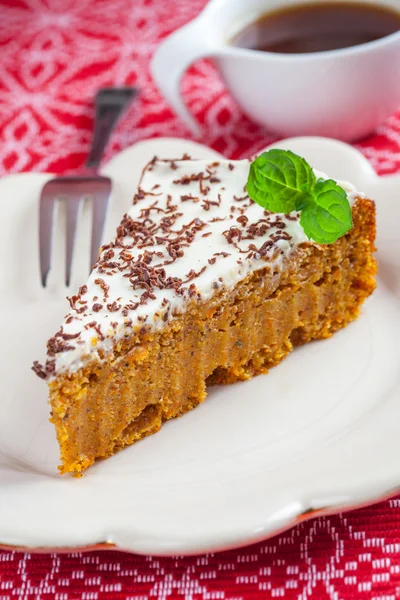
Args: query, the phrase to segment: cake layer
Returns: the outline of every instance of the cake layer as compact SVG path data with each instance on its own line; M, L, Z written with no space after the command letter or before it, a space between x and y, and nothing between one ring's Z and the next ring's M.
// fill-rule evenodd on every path
M373 257L375 230L375 207L372 201L358 197L353 206L354 229L334 244L325 246L298 240L291 250L263 263L262 268L250 269L236 284L213 286L213 293L188 297L184 307L154 327L131 327L107 349L88 357L81 367L58 372L50 381L52 416L61 450L62 472L80 473L97 459L108 457L121 448L157 431L165 420L178 416L193 408L206 397L206 386L215 383L229 383L263 373L282 360L293 347L315 339L325 338L357 317L362 301L374 290L376 265Z

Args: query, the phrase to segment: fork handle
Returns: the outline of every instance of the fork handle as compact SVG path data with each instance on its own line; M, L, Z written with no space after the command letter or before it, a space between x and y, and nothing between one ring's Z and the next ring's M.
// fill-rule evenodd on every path
M137 89L127 87L125 88L103 88L96 94L95 103L95 119L93 139L90 151L86 163L86 168L91 169L96 169L99 165L109 138L113 129L120 117L131 101L137 95Z

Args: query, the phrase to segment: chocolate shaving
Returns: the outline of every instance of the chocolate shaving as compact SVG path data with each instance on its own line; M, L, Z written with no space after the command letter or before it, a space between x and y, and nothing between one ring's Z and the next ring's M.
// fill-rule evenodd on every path
M113 249L110 249L106 251L103 256L103 260L107 261L112 259L114 257L115 253Z
M106 283L103 279L99 278L98 278L93 282L97 285L99 285L102 290L104 294L104 297L107 298L109 297L109 288L110 286L106 284Z
M35 374L42 379L46 379L47 375L46 369L45 366L41 365L38 361L34 361L33 366L31 367Z
M74 334L68 334L63 332L61 327L61 329L58 335L65 341L76 339L80 336L80 333L78 332Z
M181 195L180 197L182 202L185 202L191 200L194 202L198 202L200 200L199 197L194 196L190 194L186 194L188 195Z
M122 306L115 301L114 302L107 304L107 308L109 312L116 312L120 310Z
M47 343L48 356L53 356L59 353L64 352L70 351L75 349L75 346L69 344L56 334L56 335L49 339Z
M100 340L103 341L104 341L105 338L98 323L95 321L91 321L91 322L86 325L85 324L85 329L93 328L96 332L97 333Z
M245 227L249 220L247 216L243 215L240 216L236 218L237 222L238 222L244 227Z

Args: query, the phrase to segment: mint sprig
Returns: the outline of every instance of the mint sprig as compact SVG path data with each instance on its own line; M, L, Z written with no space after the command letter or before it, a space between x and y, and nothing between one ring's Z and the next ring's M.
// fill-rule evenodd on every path
M309 239L322 244L331 244L348 232L353 227L351 208L345 190L332 180L317 179L310 165L301 157L292 152L278 149L273 149L263 153L251 163L246 189L250 198L269 211L288 214L293 211L300 211L300 223Z

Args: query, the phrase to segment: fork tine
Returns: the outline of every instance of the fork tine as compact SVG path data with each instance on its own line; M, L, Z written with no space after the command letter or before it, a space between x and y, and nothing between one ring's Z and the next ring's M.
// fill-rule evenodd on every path
M52 194L46 193L47 183L43 188L40 201L39 218L39 228L40 252L39 250L40 259L41 279L43 287L45 287L48 274L50 270L53 238L53 222L55 202L55 198Z
M67 198L67 212L66 235L66 285L69 286L71 277L73 251L75 243L78 217L79 212L82 202L82 198L78 196Z
M93 219L92 228L91 251L90 261L91 259L90 270L97 260L101 244L107 215L111 189L111 180L107 178L101 178L108 184L107 189L102 190L102 192L97 194L93 203Z
M102 239L112 187L111 178L95 175L91 177L76 177L56 178L46 183L42 190L40 201L39 229L40 243L40 260L42 284L45 288L52 261L54 234L54 211L57 200L66 204L66 263L65 282L68 288L71 282L73 257L77 233L77 226L82 206L85 199L90 200L92 205L93 215L90 261L91 268L97 259Z

